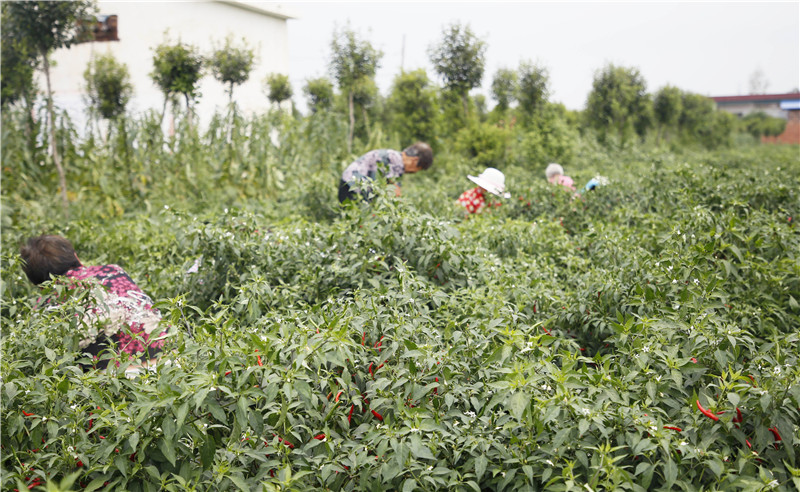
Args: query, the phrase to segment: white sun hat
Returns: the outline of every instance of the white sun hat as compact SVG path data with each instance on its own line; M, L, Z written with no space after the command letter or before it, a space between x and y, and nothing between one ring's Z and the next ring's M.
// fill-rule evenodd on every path
M505 192L505 175L500 171L491 167L485 169L478 177L468 175L468 179L469 179L482 188L495 195L507 198L511 197L510 193Z

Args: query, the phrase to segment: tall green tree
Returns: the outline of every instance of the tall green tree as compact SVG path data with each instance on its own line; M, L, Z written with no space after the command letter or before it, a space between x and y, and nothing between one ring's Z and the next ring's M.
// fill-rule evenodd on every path
M203 58L195 46L179 42L174 45L167 41L154 48L153 64L154 68L150 75L165 97L161 115L162 119L166 110L166 106L171 97L180 94L185 100L189 119L191 123L191 104L199 95L198 83L202 76Z
M4 108L21 100L28 106L32 101L36 91L35 87L34 74L37 67L38 57L34 47L29 44L29 39L25 37L19 37L13 30L5 27L13 22L11 15L10 2L5 2L0 5L2 16L2 30L0 30L0 44L2 51L0 58L0 102Z
M646 83L637 68L618 67L610 64L596 72L588 99L586 113L589 125L595 128L599 133L601 141L605 142L609 129L616 130L620 146L624 145L632 130L639 130L642 126L634 127L645 117L642 112L647 110L647 100Z
M468 25L455 23L443 28L441 41L437 44L431 45L428 50L429 57L436 71L442 79L447 90L455 93L461 98L465 120L468 116L469 110L468 92L472 89L480 86L485 68L485 61L486 43L475 35Z
M272 73L264 80L267 88L268 98L274 105L280 106L281 103L291 98L293 94L293 92L288 75L276 73Z
M531 121L541 112L545 105L549 96L549 75L546 68L529 62L524 62L520 64L519 72L518 94L517 98L519 102L519 108L526 121Z
M303 92L306 96L308 102L309 110L313 113L330 108L332 104L334 95L333 90L333 85L330 80L324 77L315 78L307 80L306 84L303 88Z
M679 88L667 85L663 87L656 93L653 101L654 117L658 126L657 137L659 141L672 130L676 128L678 124L682 110L682 92Z
M424 69L419 69L411 72L403 72L395 77L388 99L389 119L389 128L398 135L401 142L427 141L435 148L435 143L440 127L440 112L437 100L438 96Z
M383 52L374 48L367 40L361 39L352 29L346 28L340 31L335 29L331 44L332 56L330 64L330 71L342 92L347 94L349 114L349 129L347 145L349 153L352 149L353 135L355 124L355 95L358 90L362 90L366 83L365 79L373 79L379 66Z
M49 55L57 49L64 47L68 48L79 39L90 24L87 20L92 19L96 11L94 3L88 0L78 0L74 1L24 1L3 3L4 11L2 30L12 38L18 40L18 46L24 46L28 53L35 61L34 66L41 67L45 77L47 94L47 108L49 123L50 142L53 160L59 175L61 196L65 215L69 214L66 187L66 174L59 155L56 138Z
M207 62L215 79L228 86L227 90L229 97L229 105L233 105L233 91L235 86L243 84L248 80L254 64L255 54L253 50L249 48L245 40L242 41L242 45L238 46L234 44L231 36L227 36L223 46L214 50Z
M516 71L512 69L501 68L496 71L492 81L491 90L492 97L497 103L496 108L502 112L506 111L515 100L516 102L517 94L518 76Z
M102 54L91 60L84 73L84 78L86 85L87 98L90 106L95 113L104 119L113 120L124 114L127 105L133 94L133 88L127 67L124 63L119 63L112 54Z

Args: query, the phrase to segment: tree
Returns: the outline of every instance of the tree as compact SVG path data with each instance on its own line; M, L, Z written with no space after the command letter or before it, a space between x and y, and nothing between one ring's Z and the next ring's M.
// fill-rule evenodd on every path
M354 31L347 28L341 31L335 30L331 44L332 56L330 64L330 70L333 77L337 82L341 91L347 94L349 114L348 152L351 152L355 122L355 103L354 98L357 89L364 87L365 79L373 79L383 54L380 50L375 49L368 41L360 39Z
M293 94L288 75L276 73L268 75L265 81L268 91L268 99L274 104L279 106L282 102L291 98Z
M33 75L37 67L37 56L34 47L30 46L27 38L16 36L14 31L6 28L12 21L8 2L3 2L0 6L2 10L2 22L3 28L0 32L0 44L2 48L0 59L0 102L4 108L21 100L25 102L26 106L30 107L36 91Z
M248 80L254 64L255 54L253 50L249 48L244 40L242 46L235 46L230 35L225 40L223 47L215 50L210 57L207 62L215 79L228 86L229 101L229 105L233 105L233 91L235 86L243 84Z
M446 89L459 95L461 99L465 118L468 116L468 93L472 89L480 86L484 71L485 61L486 43L475 35L468 25L464 26L454 23L444 28L440 44L430 46L428 50L429 57L436 71L443 80Z
M520 64L519 73L518 96L519 108L529 121L542 110L547 101L549 94L548 86L549 78L548 72L546 68L527 62Z
M2 30L12 38L18 40L18 45L30 50L27 54L36 62L32 65L41 67L45 76L47 95L47 108L49 123L50 142L54 164L58 172L64 212L68 217L68 203L66 189L66 177L57 148L55 130L55 120L50 73L49 55L57 49L64 47L69 48L91 23L85 21L94 16L95 8L93 2L86 0L74 1L25 1L4 3L3 6L6 14L3 18Z
M166 105L171 96L179 94L184 96L189 116L191 119L191 102L199 96L198 83L202 75L203 59L198 50L195 46L181 43L171 44L167 41L154 49L153 64L154 68L150 75L152 79L162 92L165 98L161 116L163 118L166 109Z
M654 118L658 126L658 140L671 129L675 129L677 127L682 110L682 92L679 88L667 85L659 90L655 95L653 104L654 114Z
M616 129L620 146L624 145L628 135L635 126L643 117L642 113L647 107L646 83L637 68L615 67L612 63L595 73L592 89L588 97L586 113L589 125L598 130L601 141L605 141L609 127ZM637 129L641 128L640 124Z
M785 119L770 116L763 112L756 112L748 114L742 118L741 122L745 130L759 140L764 136L778 136L784 132L787 122Z
M518 78L516 70L502 68L497 70L494 76L491 87L491 93L492 97L497 103L496 108L500 111L506 111L510 106L510 104L516 100Z
M395 77L388 99L389 115L389 128L397 134L401 142L427 141L435 148L435 141L439 131L441 117L438 105L436 89L432 87L425 70L420 69L410 72L403 72Z
M330 108L333 101L333 85L328 78L320 77L307 80L303 90L308 100L308 105L311 112L314 113L318 111Z
M133 88L126 65L118 62L111 53L95 57L89 64L84 73L84 79L86 83L87 97L91 108L101 117L108 120L113 120L123 114L133 93Z

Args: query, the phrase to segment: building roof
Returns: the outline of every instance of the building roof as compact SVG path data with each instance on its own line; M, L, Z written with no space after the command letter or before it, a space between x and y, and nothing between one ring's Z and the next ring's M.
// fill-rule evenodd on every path
M800 93L796 92L794 93L770 94L742 95L743 96L725 96L711 97L715 102L724 104L729 103L762 103L779 102L785 100L795 100L800 98Z
M297 15L289 12L280 4L274 2L270 2L241 0L214 0L220 3L225 4L244 9L253 12L272 17L283 20L292 19L296 19Z

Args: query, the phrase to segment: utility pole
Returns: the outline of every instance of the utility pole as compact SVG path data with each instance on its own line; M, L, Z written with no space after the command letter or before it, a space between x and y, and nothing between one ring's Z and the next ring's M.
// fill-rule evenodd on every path
M404 62L405 42L406 36L404 32L402 39L401 54L401 59L400 70L401 74L403 72Z

